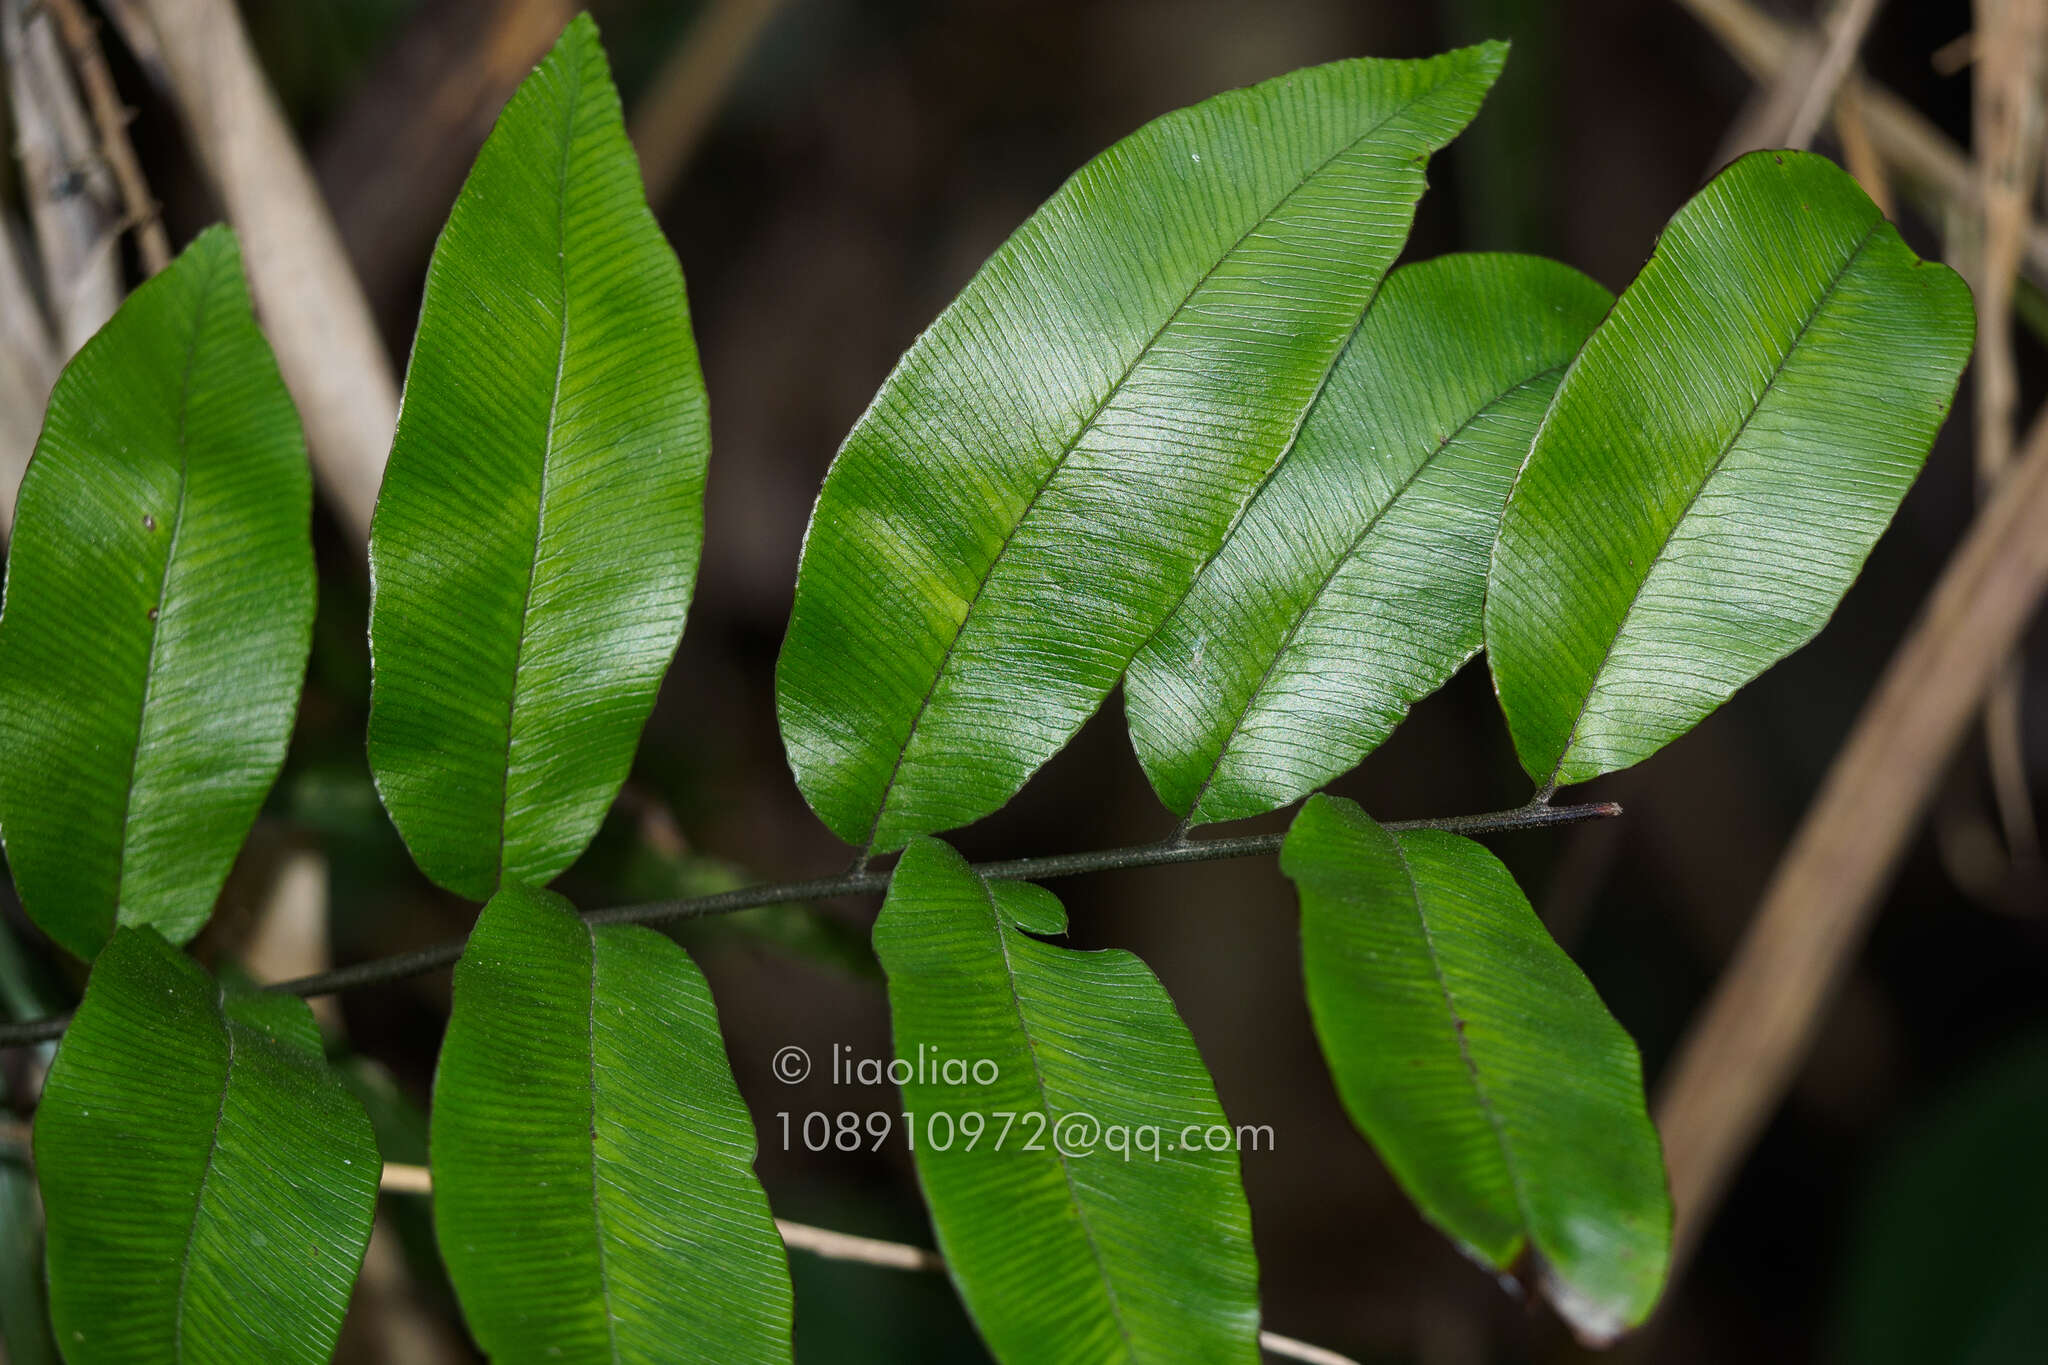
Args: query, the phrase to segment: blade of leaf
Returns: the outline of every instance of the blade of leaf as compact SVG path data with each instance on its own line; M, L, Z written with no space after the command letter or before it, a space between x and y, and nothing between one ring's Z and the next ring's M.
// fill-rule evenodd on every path
M430 1135L435 1224L444 1258L471 1332L495 1362L649 1362L729 1365L790 1360L791 1300L785 1256L752 1166L756 1148L752 1123L731 1076L709 990L688 953L652 930L631 926L588 927L559 896L513 884L486 905L455 973L454 1004L436 1076Z
M680 269L648 208L596 28L580 15L507 106L480 153L433 256L396 437L371 531L372 769L392 818L424 872L450 890L481 901L506 877L541 884L563 870L588 842L622 782L683 625L697 569L708 441L705 398Z
M1575 965L1550 939L1504 866L1476 842L1437 831L1387 832L1349 802L1317 795L1297 815L1282 850L1282 867L1301 895L1304 972L1317 1034L1347 1111L1424 1215L1483 1266L1517 1275L1526 1256L1540 1288L1583 1339L1601 1344L1643 1321L1657 1300L1668 1268L1671 1210L1657 1134L1647 1117L1638 1051Z
M1086 165L1015 233L901 361L834 461L812 516L778 677L778 708L791 765L810 804L840 837L881 852L998 809L1095 711L1283 450L1403 242L1431 154L1464 127L1500 68L1506 49L1493 43L1418 62L1357 60L1299 72L1159 118Z
M324 1362L330 1359L369 1236L381 1164L364 1110L324 1061L310 1009L293 996L229 994L152 930L122 928L101 953L47 1080L34 1127L35 1160L46 1206L51 1313L60 1347L69 1362Z
M201 234L170 267L137 289L60 376L21 492L0 617L0 822L13 875L28 914L60 945L89 960L119 925L149 924L177 943L201 928L285 754L309 650L314 602L310 474L297 415L253 316L234 235L219 227Z
M921 838L903 853L875 931L875 945L888 977L896 1055L916 1072L902 1087L919 1176L948 1269L993 1353L1007 1365L1088 1360L1188 1364L1258 1361L1257 1270L1235 1152L1174 1145L1188 1125L1207 1131L1226 1122L1196 1047L1156 977L1128 952L1073 952L1030 936L1065 931L1065 913L1051 893L1028 883L983 880L948 845ZM1097 1146L1116 1125L1163 1135L1158 1155L1125 1159ZM992 1062L999 1073L990 1084L951 1085L928 1058ZM985 1126L979 1142L965 1140L973 1115Z
M1969 292L1951 269L1917 259L1850 177L1817 155L1790 151L1752 153L1722 172L1669 222L1652 258L1568 372L1511 498L1493 557L1485 637L1497 690L1524 766L1539 783L1573 783L1636 763L1687 730L1824 625L1902 500L1947 412L1974 333Z
M1357 764L1393 730L1412 704L1441 685L1479 649L1488 564L1508 491L1568 363L1613 301L1603 288L1567 266L1528 256L1460 254L1393 271L1303 424L1299 435L1174 612L1136 658L1125 682L1131 738L1162 802L1194 824L1253 816L1288 804Z

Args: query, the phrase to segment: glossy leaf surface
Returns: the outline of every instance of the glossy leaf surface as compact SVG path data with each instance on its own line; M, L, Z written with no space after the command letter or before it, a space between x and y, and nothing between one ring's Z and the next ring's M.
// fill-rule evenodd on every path
M0 823L14 880L30 917L70 952L91 959L119 924L149 924L177 943L201 928L286 752L309 648L314 602L310 475L298 418L253 316L233 234L205 231L163 272L137 289L60 376L22 488L0 612Z
M1494 554L1485 637L1497 690L1524 766L1539 782L1573 783L1638 762L1686 730L1824 625L1910 486L1947 411L1974 332L1969 292L1951 269L1916 258L1849 176L1815 154L1756 152L1726 169L1670 221L1651 259L1567 374L1512 496Z
M395 441L371 531L373 692L368 748L380 793L415 858L434 881L473 900L487 898L503 876L539 884L561 872L587 844L623 779L684 621L698 560L708 437L705 399L679 266L648 209L596 28L580 16L504 110L463 188L433 257Z
M1390 834L1349 802L1317 795L1304 806L1283 845L1282 866L1301 894L1304 973L1317 1033L1346 1109L1425 1216L1481 1264L1503 1273L1529 1273L1581 1337L1600 1343L1641 1322L1656 1302L1668 1265L1671 1213L1658 1138L1647 1116L1637 1049L1569 958L1551 940L1506 869L1483 846L1436 830Z
M51 1070L35 1120L35 1157L47 1212L51 1312L59 1345L70 1365L329 1361L370 1232L381 1165L364 1109L326 1064L309 1007L290 995L229 993L152 930L122 928L102 952Z
M1146 1362L1180 1365L1258 1361L1257 1271L1235 1148L1216 1152L1199 1141L1226 1121L1194 1043L1154 975L1125 951L1076 952L1031 936L1065 931L1065 912L1049 891L1024 882L984 881L947 845L923 838L905 850L875 929L875 945L888 977L896 1054L916 1073L902 1088L919 1176L948 1268L988 1344L1004 1365ZM963 1085L941 1068L947 1058L993 1064L994 1078L970 1071ZM1199 1135L1191 1150L1179 1145L1187 1130ZM1159 1139L1146 1154L1144 1131Z
M904 357L836 458L813 513L778 675L778 708L792 767L811 806L842 839L883 851L998 809L1098 708L1139 647L1165 617L1287 443L1404 240L1430 156L1470 120L1505 55L1497 43L1418 62L1357 60L1299 72L1160 118L1089 163L1020 228Z
M646 1362L742 1365L790 1360L791 1300L783 1249L753 1169L755 1130L732 1080L708 987L686 952L660 934L635 926L589 927L557 895L511 884L486 905L456 971L453 1009L436 1076L429 1138L438 1242L473 1336L495 1362Z
M1479 649L1489 560L1507 495L1565 367L1613 301L1602 287L1567 267L1533 256L1467 255L1440 258L1394 271L1339 361L1294 442L1174 613L1138 655L1126 679L1126 706L1134 744L1156 791L1172 810L1199 823L1257 815L1287 804L1354 766L1392 732L1411 704L1440 686Z

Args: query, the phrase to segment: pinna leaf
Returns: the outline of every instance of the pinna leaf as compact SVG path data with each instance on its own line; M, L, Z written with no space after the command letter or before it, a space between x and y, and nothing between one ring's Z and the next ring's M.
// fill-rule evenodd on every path
M998 809L1094 713L1287 445L1406 237L1429 157L1470 120L1505 58L1499 43L1419 61L1354 60L1298 72L1159 118L1081 169L1004 244L902 360L835 458L812 515L777 680L782 733L799 786L825 823L847 841L880 853Z
M1658 1137L1647 1115L1637 1049L1571 960L1550 939L1506 869L1476 842L1438 831L1388 832L1348 801L1316 795L1303 806L1283 845L1282 866L1301 896L1304 973L1316 1031L1347 1111L1423 1214L1483 1266L1532 1278L1582 1338L1601 1344L1642 1321L1658 1299L1670 1257L1671 1210Z
M1567 373L1510 499L1492 561L1485 640L1498 693L1524 767L1546 786L1577 782L1642 761L1823 627L1910 487L1947 412L1974 333L1969 293L1953 270L1918 259L1848 174L1815 154L1756 152L1726 168L1669 222L1653 256Z
M218 227L201 234L168 268L138 288L61 374L21 490L0 615L0 829L23 906L42 929L72 953L90 959L119 925L150 925L176 943L201 929L286 753L310 645L314 600L310 474L297 414L254 318L233 233Z
M680 268L649 211L596 28L580 15L510 101L480 153L433 255L396 436L371 530L373 688L368 748L379 791L414 857L434 881L471 899L485 900L504 878L542 884L563 870L588 843L623 780L686 615L697 566L708 443L706 404Z
M1125 951L1077 952L1032 937L1065 932L1065 912L1050 892L1029 883L983 879L950 847L927 837L904 851L875 930L875 946L888 977L896 1056L912 1078L901 1085L918 1174L948 1269L992 1351L1006 1365L1063 1365L1080 1361L1146 1365L1256 1364L1258 1353L1257 1271L1234 1140L1220 1151L1206 1140L1228 1126L1196 1047L1161 985L1141 961ZM962 1080L927 1058L966 1062Z
M123 927L101 952L47 1079L33 1130L36 1162L47 1211L50 1306L59 1346L70 1365L315 1363L329 1361L368 1241L382 1164L363 1108L325 1061L309 1007L290 995L230 993L150 928Z
M755 1133L729 1069L708 987L686 951L654 931L636 926L587 927L560 896L511 884L486 905L456 971L453 1008L436 1077L429 1135L435 1222L442 1254L472 1333L495 1363L765 1365L790 1360L791 1297L783 1249L753 1171Z
M1392 732L1411 704L1441 685L1479 649L1488 564L1507 494L1566 366L1613 301L1603 288L1567 266L1527 255L1452 255L1392 272L1288 450L1171 616L1137 656L1124 683L1132 740L1154 788L1169 807L1195 824L1254 816L1293 802L1356 764Z

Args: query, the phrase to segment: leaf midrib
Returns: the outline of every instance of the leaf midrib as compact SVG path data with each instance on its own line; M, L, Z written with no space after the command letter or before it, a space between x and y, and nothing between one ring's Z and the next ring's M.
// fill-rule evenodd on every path
M214 1010L226 1039L226 1055L219 1099L200 1180L194 1196L192 1215L188 1223L180 1264L171 1335L175 1362L182 1362L184 1342L182 1327L197 1228L215 1165L229 1092L231 1088L237 1051L236 1032L233 1021L227 1017L225 988L217 988Z
M570 303L567 269L566 219L570 165L573 151L577 112L583 89L583 55L579 46L573 60L563 61L568 77L563 119L563 147L558 169L557 194L557 278L562 303L556 366L545 440L541 456L534 534L520 610L506 710L506 736L499 808L495 885L504 881L509 841L509 794L513 765L515 725L534 589L545 529L552 458L555 453L570 326Z
M218 266L216 259L207 258L199 283L180 386L177 413L178 493L159 582L155 614L150 623L150 642L145 664L143 688L137 709L127 779L122 794L119 853L116 861L112 903L109 909L108 934L120 925L128 859L128 837L134 811L134 791L141 764L144 732L154 691L161 638L169 606L170 581L180 545L189 491L189 447L188 428L192 381Z
M1392 493L1332 563L1315 589L1305 598L1261 676L1249 692L1190 805L1187 823L1190 828L1201 812L1202 802L1219 774L1243 726L1253 712L1281 661L1286 657L1314 609L1321 603L1335 579L1355 556L1368 537L1428 470L1480 420L1530 387L1561 373L1567 366L1559 364L1517 382L1484 403L1438 443ZM1222 558L1221 548L1210 564ZM1294 453L1291 447L1282 464Z
M1503 1120L1495 1106L1485 1084L1465 1030L1465 1018L1457 1004L1435 944L1418 881L1399 835L1387 834L1408 885L1425 952L1441 994L1474 1099L1493 1132L1522 1226L1522 1239L1525 1249L1534 1242L1534 1221L1524 1184Z
M970 871L980 883L990 911L1006 975L1008 992L1032 1068L1034 1091L1050 1133L1057 1125L1048 1098L1048 1089L1037 1051L1037 1045L1024 1011L1003 913L987 880ZM1079 1226L1091 1254L1128 1359L1135 1363L1139 1358L1121 1307L1120 1299L1076 1185L1068 1158L1055 1139L1051 1145Z
M599 946L596 927L585 924L584 928L588 939L590 958L587 1015L589 1126L592 1209L599 1284L611 1359L617 1365L622 1361L612 1300L606 1245L606 1233L601 1203L598 1144L598 1111L597 1002L599 982Z
M1086 419L1075 430L1032 492L983 572L936 665L932 679L915 710L878 798L876 811L861 858L862 864L872 853L904 763L924 717L992 577L1042 498L1085 436L1090 433L1170 327L1180 318L1194 297L1259 229L1272 220L1293 198L1342 157L1465 74L1461 69L1410 97L1307 172L1233 241L1203 272L1124 367ZM1304 416L1314 402L1304 406Z
M1587 684L1562 748L1541 791L1544 798L1556 790L1594 696L1599 692L1601 679L1639 603L1657 565L1662 562L1669 546L1781 380L1790 361L1797 354L1815 320L1827 309L1848 273L1887 222L1880 214L1842 261L1813 304L1745 414L1664 533L1636 585L1595 668L1589 673Z

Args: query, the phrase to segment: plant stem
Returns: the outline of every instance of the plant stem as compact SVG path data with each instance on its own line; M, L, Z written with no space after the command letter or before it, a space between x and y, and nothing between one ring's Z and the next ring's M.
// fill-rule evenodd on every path
M946 1264L937 1252L920 1247L845 1233L777 1218L776 1227L786 1247L830 1259L889 1269L917 1272L942 1272ZM1359 1365L1351 1357L1269 1331L1260 1331L1259 1344L1267 1354L1316 1365ZM431 1196L432 1176L426 1167L385 1164L381 1184L383 1192Z
M945 1263L937 1252L920 1247L849 1234L777 1218L776 1227L787 1248L806 1251L821 1258L914 1272L943 1272ZM1260 1345L1267 1353L1319 1365L1358 1365L1352 1358L1269 1331L1260 1332ZM383 1193L431 1197L432 1177L428 1167L387 1162L383 1167L379 1186ZM17 1145L25 1156L31 1150L28 1125L0 1119L0 1144Z
M1153 843L1112 849L990 862L974 865L984 877L1009 880L1055 878L1096 872L1267 855L1278 852L1285 834L1274 833L1207 840L1167 839ZM615 907L584 913L583 920L593 925L628 923L649 924L703 918L777 904L880 892L888 888L889 871L858 870L834 876L750 887L699 897ZM267 990L306 997L330 994L419 975L453 963L461 956L466 940L453 941L270 985ZM1426 829L1470 835L1497 833L1564 825L1619 815L1622 807L1612 801L1560 806L1534 801L1514 810L1384 823L1393 832ZM62 1034L68 1015L0 1026L0 1048L52 1040Z
M171 254L168 237L126 131L132 112L123 106L99 44L94 25L77 0L44 0L70 52L97 126L101 155L118 186L146 274L154 276L169 264Z

